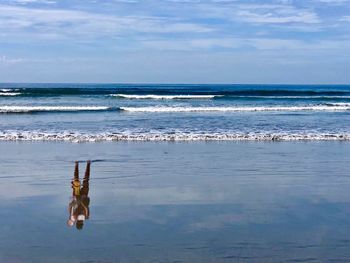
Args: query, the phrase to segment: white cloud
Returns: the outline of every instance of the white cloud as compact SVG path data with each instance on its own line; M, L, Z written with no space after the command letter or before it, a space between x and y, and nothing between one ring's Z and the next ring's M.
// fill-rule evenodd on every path
M157 40L151 39L142 41L143 46L147 48L159 50L192 51L201 50L228 49L243 49L268 50L301 50L305 51L310 50L350 50L350 39L340 39L316 41L307 41L296 39L265 38L260 38L205 38L173 40L172 41L159 39Z
M350 16L345 16L341 18L340 21L350 22Z
M272 11L254 12L246 10L241 10L236 13L236 17L234 19L240 20L244 22L257 23L273 23L277 24L284 23L320 23L319 19L316 14L305 10L298 11L291 9L276 9Z
M213 31L210 27L198 24L152 16L111 15L72 10L48 9L37 9L24 7L0 5L0 29L3 35L5 34L12 35L16 33L21 33L26 35L29 32L31 36L38 34L43 37L65 37L70 36L79 37L91 37L95 38L100 36L115 37L121 34L144 33L153 33L157 34L166 33L200 33Z
M280 1L276 3L272 2L255 3L253 2L248 3L243 1L228 1L212 2L205 1L207 2L189 3L181 6L181 11L178 15L191 16L195 18L206 18L219 19L234 22L239 22L257 24L285 24L289 23L300 24L313 24L320 23L321 20L317 13L311 8L296 7L291 1L281 3ZM174 12L180 7L176 5L172 7L168 6L165 8L170 9Z
M24 61L24 59L20 58L10 58L4 55L1 56L0 54L0 64L6 64L4 65L13 64L19 63Z
M349 2L349 0L314 0L312 1L322 3L329 4L333 4L337 5L342 4Z
M57 2L53 0L11 0L10 3L16 3L25 5L26 4L54 4Z
M171 40L173 41L165 40L143 40L142 43L145 48L148 48L160 50L169 50L186 51L203 50L207 50L215 48L221 48L230 49L242 47L244 43L243 39L225 38L206 38L208 39L202 38L204 39Z
M233 20L251 23L260 23L265 24L270 23L274 24L289 23L299 23L301 24L318 23L320 22L318 15L314 12L310 10L297 8L292 5L286 4L241 4L233 11L231 19Z

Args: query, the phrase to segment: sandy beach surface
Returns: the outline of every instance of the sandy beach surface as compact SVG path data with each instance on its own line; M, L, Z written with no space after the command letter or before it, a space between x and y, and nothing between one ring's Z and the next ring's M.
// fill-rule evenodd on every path
M0 262L13 263L36 262L332 262L348 262L350 258L350 216L350 166L349 162L350 148L348 142L191 142L182 143L140 142L97 143L0 142ZM75 159L79 161L80 179L84 176L86 160L92 160L89 187L89 218L85 220L81 230L67 225L72 194L71 182L73 177Z

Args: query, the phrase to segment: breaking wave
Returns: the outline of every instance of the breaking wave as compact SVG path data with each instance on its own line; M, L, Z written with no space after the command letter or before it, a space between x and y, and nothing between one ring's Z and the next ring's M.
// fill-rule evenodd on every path
M157 107L120 107L121 110L132 112L161 112L159 113L166 112L255 112L278 111L288 111L286 112L295 111L346 111L350 110L350 104L343 104L337 105L321 105L299 106L263 106L247 107L249 106L241 107L236 106L232 107L167 107L163 106Z
M0 92L0 96L17 96L22 94L18 92Z
M17 96L22 94L19 92L15 92L19 90L17 89L0 89L0 96Z
M19 89L0 89L0 92L9 92L16 91Z
M111 94L111 96L116 97L127 99L154 99L161 100L180 99L212 99L216 97L221 97L225 95L150 95L141 95L121 94Z
M302 106L256 106L252 107L246 106L242 107L238 106L222 107L168 107L164 106L136 107L120 107L98 106L17 106L11 105L0 106L0 113L24 113L55 112L61 112L104 111L117 111L154 113L199 112L271 112L275 111L284 112L307 111L350 111L350 103L331 103L333 104Z
M104 106L0 106L0 113L25 113L46 112L63 112L94 111L102 111L111 110L112 108Z
M177 133L173 134L161 133L114 133L92 134L87 134L75 132L66 132L58 133L52 132L20 131L10 131L6 132L0 132L0 141L57 141L80 142L92 142L115 141L350 141L350 133L337 134L329 133L309 133L305 134L269 133L186 133Z

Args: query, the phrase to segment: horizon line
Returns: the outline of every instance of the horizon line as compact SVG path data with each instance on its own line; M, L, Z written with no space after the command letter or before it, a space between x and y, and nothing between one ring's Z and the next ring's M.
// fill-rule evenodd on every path
M220 85L224 86L233 85L258 85L281 86L301 86L299 85L308 86L325 86L329 85L334 86L350 86L350 83L311 83L255 83L184 83L180 82L176 83L148 82L0 82L0 85L15 84L38 84L43 85L41 84L46 84L50 85L55 84L70 85L68 84L79 85L189 85L187 86L196 85Z

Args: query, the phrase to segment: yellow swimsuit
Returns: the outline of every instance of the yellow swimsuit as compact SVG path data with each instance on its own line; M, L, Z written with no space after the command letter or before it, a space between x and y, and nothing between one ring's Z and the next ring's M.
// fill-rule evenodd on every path
M77 196L81 195L80 194L80 181L74 180L72 183L72 187L74 191L74 195Z

